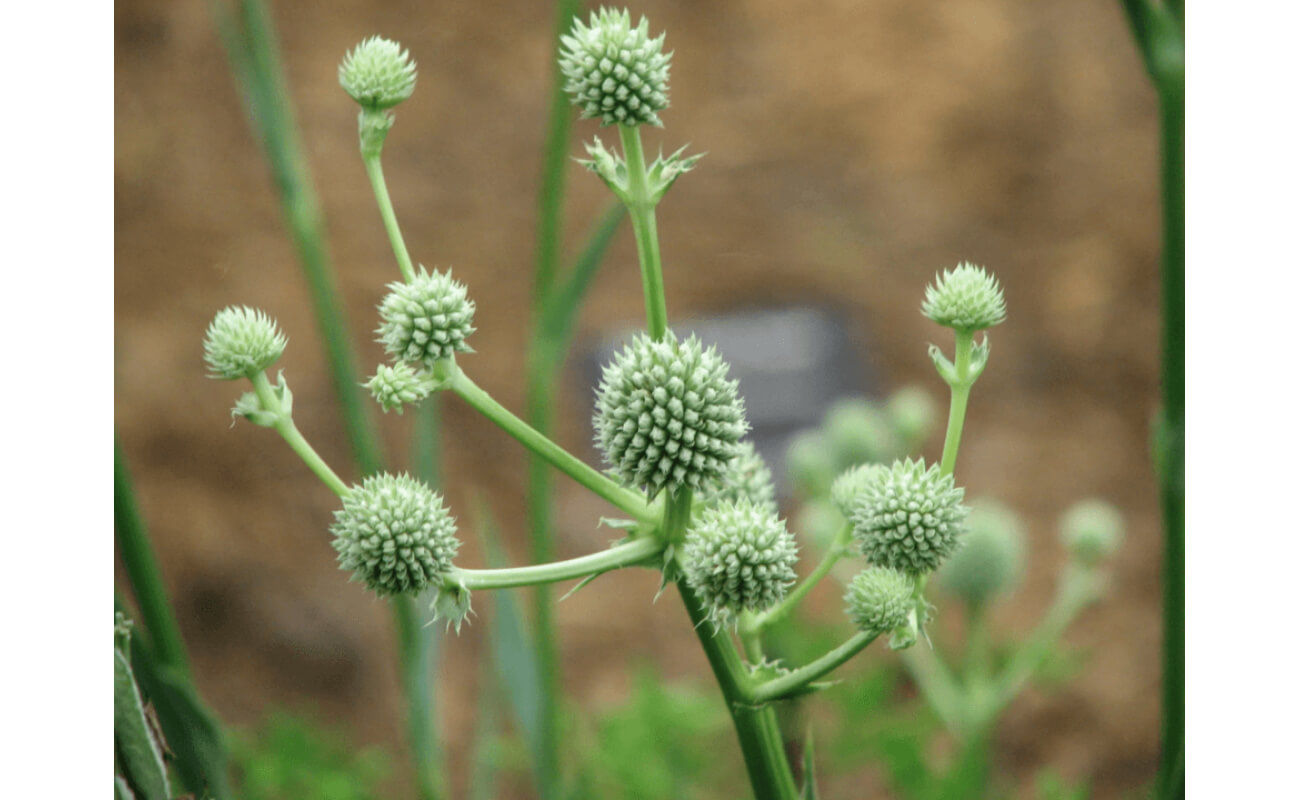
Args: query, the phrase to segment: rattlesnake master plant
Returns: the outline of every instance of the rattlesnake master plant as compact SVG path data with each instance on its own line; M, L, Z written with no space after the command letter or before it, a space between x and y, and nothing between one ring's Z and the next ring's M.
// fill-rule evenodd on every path
M280 358L287 344L287 338L280 332L276 323L262 311L242 306L232 307L221 310L214 318L207 329L204 344L204 357L213 378L232 380L250 377L265 370Z
M566 80L564 88L585 118L601 119L603 125L621 124L631 126L642 124L662 125L657 113L668 107L668 76L671 53L662 53L665 34L650 38L648 21L643 17L634 28L628 10L617 11L603 8L592 13L588 24L576 18L571 33L561 38L560 69Z
M380 110L390 108L408 99L414 92L417 74L415 62L411 60L409 52L393 41L378 36L374 36L364 40L345 56L338 70L339 83L351 98L365 109Z
M763 611L780 601L797 578L794 568L798 557L794 538L772 508L754 504L747 497L735 501L725 500L698 513L686 535L684 546L686 580L704 603L716 626L728 623L745 611Z
M937 466L927 467L920 459L895 462L889 469L872 473L873 479L865 481L857 498L852 504L853 533L864 555L874 564L888 567L916 576L932 572L958 548L968 509L960 504L965 491L956 487L951 476L942 473Z
M970 606L982 606L997 596L1012 589L1024 570L1025 538L1021 522L1012 510L995 501L973 502L966 520L967 533L962 537L962 545L937 572L938 581L945 590L959 597Z
M844 597L848 616L859 630L881 634L891 632L915 622L914 582L907 574L889 568L872 566L859 573L851 582Z
M670 330L660 341L640 334L604 369L594 421L598 443L607 463L625 484L645 489L651 498L666 489L675 494L681 488L702 492L714 488L740 452L739 442L748 429L737 381L728 377L728 367L713 347L706 348L693 336L681 342Z
M735 502L745 499L755 506L775 514L778 509L773 479L770 469L751 441L742 441L739 446L737 454L731 461L715 489L703 493L697 500L697 508L725 501Z
M335 512L335 520L331 527L340 567L353 572L355 578L380 595L418 594L438 582L450 572L460 545L455 522L439 495L422 482L407 475L383 474L367 478L344 497L342 509Z
M927 287L922 309L923 314L940 325L968 332L978 331L998 325L1005 320L1006 310L1003 292L996 279L981 267L963 261L954 269L944 271L931 286Z
M472 324L475 308L474 302L468 298L466 286L450 278L450 273L435 271L430 275L422 266L410 282L393 282L379 307L381 324L376 332L389 355L398 360L431 370L437 361L451 357L457 352L471 352L466 340L475 330Z

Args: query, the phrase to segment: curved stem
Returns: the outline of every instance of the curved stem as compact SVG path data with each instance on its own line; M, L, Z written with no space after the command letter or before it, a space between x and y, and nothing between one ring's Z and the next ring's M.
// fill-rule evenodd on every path
M915 646L902 652L902 659L923 697L953 735L960 739L965 737L965 705L964 696L954 677L935 650L928 646Z
M945 475L953 474L964 424L964 420L970 391L973 381L970 376L971 353L973 345L973 333L969 331L956 330L955 363L957 380L950 384L951 392L950 412L940 468L941 473Z
M653 538L646 537L615 545L607 550L575 558L550 563L503 569L455 569L450 578L469 589L503 589L552 583L581 578L594 574L642 563L662 553L665 545Z
M881 635L873 631L864 631L856 634L844 643L812 662L787 674L753 687L750 691L749 698L753 703L761 703L776 700L795 692L831 672L849 660Z
M658 522L651 508L640 494L623 487L572 455L509 411L470 379L466 372L451 364L452 373L447 386L474 408L527 448L593 492L641 522L652 525Z
M397 220L386 185L381 159L382 141L379 146L367 147L363 137L362 156L366 172L371 184L386 232L403 278L408 283L414 280L415 275L413 265ZM364 120L367 114L385 115L383 111L361 111L363 132L365 127Z
M649 184L639 127L618 125L628 173L629 213L634 231L641 270L648 331L653 339L662 339L667 331L667 312L654 202L650 194Z
M296 427L290 414L284 413L264 371L249 377L264 410L277 412L277 420L274 427L290 447L324 484L340 497L345 498L351 494L351 490L318 454Z
M803 582L798 585L777 605L754 617L749 627L760 633L785 619L793 609L833 568L838 561L847 553L852 529L851 525L846 524L839 531L821 561Z

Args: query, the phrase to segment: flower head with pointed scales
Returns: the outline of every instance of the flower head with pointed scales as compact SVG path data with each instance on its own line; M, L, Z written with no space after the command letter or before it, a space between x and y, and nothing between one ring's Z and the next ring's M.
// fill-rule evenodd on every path
M685 579L708 609L714 622L720 625L732 620L743 611L763 611L780 601L796 578L797 549L793 536L773 510L741 498L736 501L726 501L705 509L693 519L683 546Z
M390 291L379 306L381 325L376 331L387 352L396 359L430 370L437 361L450 357L456 352L471 352L466 340L475 330L472 324L476 304L467 297L466 286L452 279L449 273L435 271L431 274L422 267L410 283L396 282L389 285Z
M670 330L659 342L641 333L605 368L598 392L594 422L597 440L606 462L625 484L645 488L651 498L666 488L673 494L683 487L697 492L713 490L740 451L739 442L748 429L737 381L728 378L728 366L712 347L705 349L694 336L681 342Z
M702 495L697 501L696 507L723 501L737 501L743 498L750 500L754 505L776 512L777 508L773 478L768 466L751 441L743 441L739 446L739 451L729 464L716 489Z
M1014 586L1024 569L1025 538L1020 520L1011 509L995 501L979 501L973 503L966 522L967 531L963 537L963 544L936 574L941 586L973 607L980 607Z
M656 38L649 37L649 22L644 18L633 28L628 10L617 11L603 8L592 13L587 25L576 19L570 33L562 37L559 64L566 81L564 89L582 111L582 118L599 118L604 125L619 123L628 126L643 124L662 126L658 113L668 107L668 76L671 53L663 54L664 33Z
M920 459L913 461L897 461L885 472L867 482L853 507L852 519L854 536L865 556L875 565L888 567L915 576L929 573L958 548L968 509L961 505L965 490L955 487L952 476L942 474L937 466L926 467Z
M228 380L250 377L264 370L280 358L287 344L287 339L279 330L276 322L262 311L246 307L230 306L217 313L206 332L204 343L204 357L213 378Z
M914 582L907 574L885 567L872 566L857 575L850 584L844 598L848 615L859 630L879 634L890 632L907 623L916 604L913 596Z
M410 54L397 43L379 36L373 36L364 40L345 56L339 67L338 75L340 84L351 98L364 108L371 110L383 110L401 103L413 94L416 81L416 65L410 58Z
M342 510L335 512L335 521L331 527L340 567L354 572L354 580L363 582L379 595L417 594L437 582L450 571L459 547L456 524L440 497L423 483L406 475L379 474L367 478L344 498Z
M1006 309L1003 292L996 278L981 267L964 262L952 270L946 270L936 278L935 284L927 287L921 313L938 324L962 331L971 332L990 328L1005 321Z

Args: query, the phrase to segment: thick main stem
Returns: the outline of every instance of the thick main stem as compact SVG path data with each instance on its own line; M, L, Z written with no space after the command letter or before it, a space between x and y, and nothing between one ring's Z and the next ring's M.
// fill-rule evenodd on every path
M641 270L648 331L651 337L657 340L663 338L667 330L666 301L655 213L655 202L650 193L647 171L639 127L618 125L628 172L629 211L634 231Z

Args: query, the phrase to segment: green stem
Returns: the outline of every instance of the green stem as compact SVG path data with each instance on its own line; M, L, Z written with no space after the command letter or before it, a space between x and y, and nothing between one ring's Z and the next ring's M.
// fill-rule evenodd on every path
M381 158L381 148L367 148L363 143L362 150L363 160L389 241L404 280L409 283L415 279L414 268L396 217L386 185ZM367 114L386 114L381 111L361 111L363 119Z
M959 738L964 738L966 729L964 695L947 667L931 646L918 644L902 652L902 659L923 697L951 732Z
M351 494L351 490L318 454L296 427L290 414L285 413L268 380L265 371L260 371L249 378L264 410L277 414L277 419L274 428L290 447L318 478L340 497L345 498Z
M750 700L755 703L769 702L797 692L810 683L828 674L842 665L879 637L879 632L863 631L856 634L844 643L812 662L777 678L770 680L752 688L749 695Z
M449 578L469 589L500 589L539 585L584 578L590 575L639 564L661 555L666 545L654 538L646 537L619 544L603 551L571 559L521 567L494 569L456 569Z
M451 364L452 373L448 382L448 387L479 412L528 449L591 491L641 522L652 525L658 522L651 508L640 494L622 487L566 451L506 409L470 379L463 370Z
M966 671L968 687L988 682L991 670L991 647L987 622L986 606L981 603L967 606L967 658Z
M651 195L639 127L618 125L628 172L629 213L634 231L641 270L648 331L653 339L662 339L667 332L667 319L666 302L655 213L655 204Z
M398 635L400 660L404 692L407 698L407 727L412 750L418 791L421 798L435 799L440 796L438 782L440 773L434 755L438 751L432 716L432 680L428 629L422 624L415 600L409 597L393 598L392 606Z
M851 539L852 525L846 524L837 533L822 559L806 579L797 586L779 603L765 612L754 617L751 624L754 630L762 632L785 619L805 596L833 569L835 565L848 551L848 546Z
M114 519L118 546L125 569L158 662L174 671L188 683L192 681L190 665L178 625L169 605L159 566L135 498L130 476L120 442L115 433L114 450Z
M973 346L973 333L969 331L957 330L955 334L955 364L957 380L950 384L951 397L949 418L940 468L941 475L953 475L964 424L964 420L970 391L973 381L970 376L971 354Z

